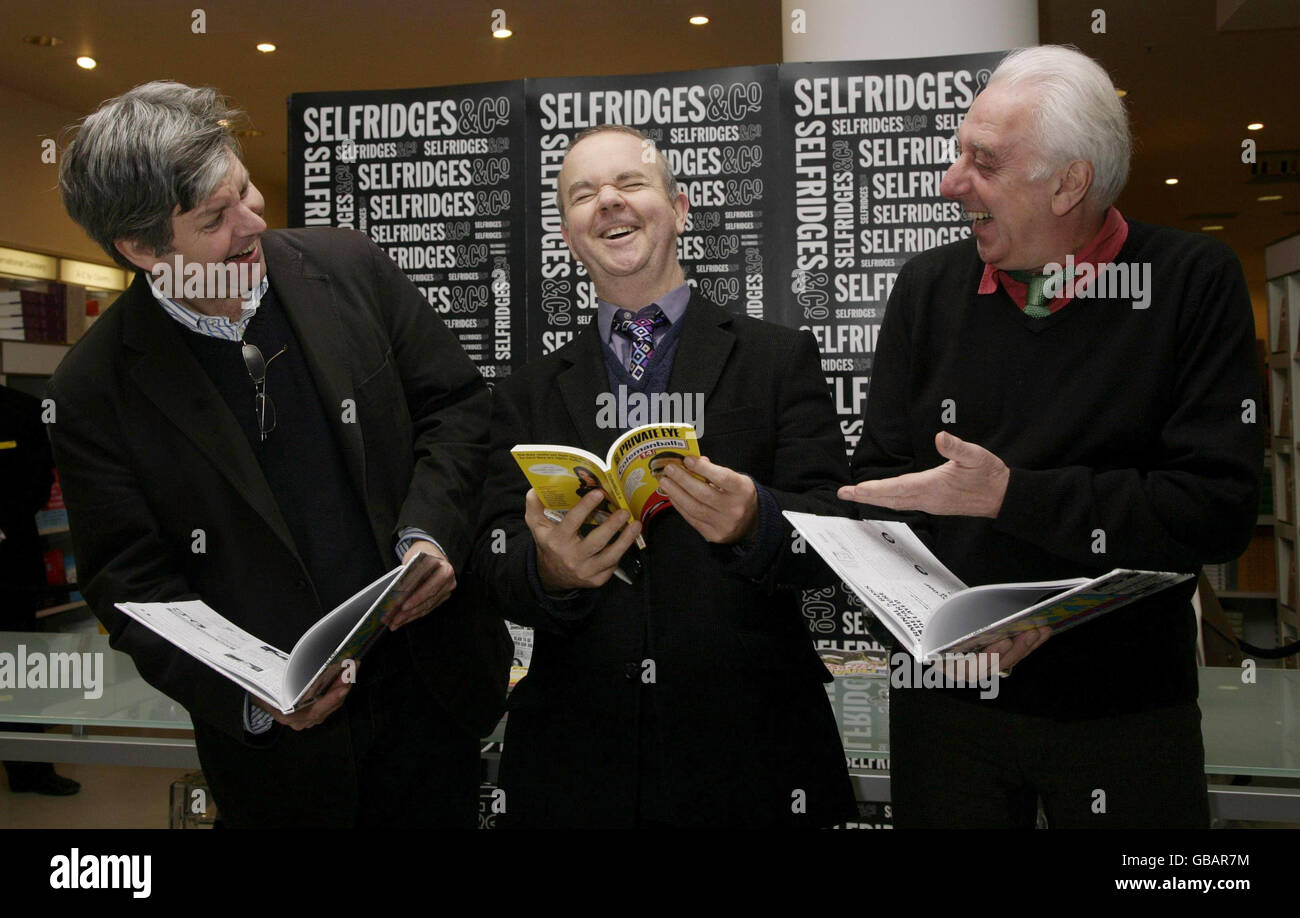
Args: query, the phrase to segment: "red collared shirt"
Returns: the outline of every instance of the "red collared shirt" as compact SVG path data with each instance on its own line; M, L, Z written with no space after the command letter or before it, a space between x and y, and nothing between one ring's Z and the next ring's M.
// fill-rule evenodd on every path
M1076 267L1086 263L1092 264L1095 270L1099 265L1111 262L1119 252L1127 238L1129 226L1116 207L1112 206L1108 211L1100 231L1093 239L1075 258ZM986 263L977 292L981 294L995 293L999 283L1020 309L1024 310L1026 304L1027 286L1006 272ZM1049 310L1054 313L1071 301L1072 297L1063 294L1050 301ZM1076 293L1087 287L1085 281L1076 281L1075 287Z

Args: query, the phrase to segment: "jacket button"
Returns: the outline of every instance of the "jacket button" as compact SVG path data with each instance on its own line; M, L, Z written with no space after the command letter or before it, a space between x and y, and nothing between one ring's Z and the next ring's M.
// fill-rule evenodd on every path
M640 669L639 664L633 662L625 663L624 673L627 680L632 681L636 680Z

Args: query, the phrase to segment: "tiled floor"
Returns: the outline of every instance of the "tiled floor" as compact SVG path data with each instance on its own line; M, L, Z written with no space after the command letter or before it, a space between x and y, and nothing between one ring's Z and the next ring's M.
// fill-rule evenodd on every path
M60 764L55 768L60 774L78 781L83 785L79 794L67 797L51 797L28 793L15 794L10 792L6 781L0 781L0 828L168 828L169 786L187 773L183 770L114 766Z

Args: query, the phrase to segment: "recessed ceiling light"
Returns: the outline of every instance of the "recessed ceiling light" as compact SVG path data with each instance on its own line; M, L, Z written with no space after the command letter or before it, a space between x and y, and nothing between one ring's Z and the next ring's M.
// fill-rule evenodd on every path
M1247 129L1252 131L1256 131L1261 130L1265 125L1261 122L1253 122L1247 125Z
M689 18L689 23L693 25L700 26L708 24L710 20L707 16L698 15Z
M1175 177L1165 178L1165 184L1170 185L1175 185L1179 183L1179 179Z
M261 42L256 45L256 50L263 53L270 53L276 51L278 47L274 44L269 42Z
M1256 200L1261 202L1270 201L1281 200L1283 196L1279 194L1272 194L1260 196Z
M1116 88L1115 92L1118 97L1123 98L1128 94L1127 90L1123 89Z
M62 39L53 36L37 35L24 36L23 41L41 47L52 47L62 43Z
M86 56L81 56L76 59L76 64L84 69L90 70L93 69L97 66L97 62L93 58Z
M503 39L511 37L513 34L512 30L505 28L501 28L493 31L492 35L496 38Z
M1201 231L1216 231L1225 229L1223 225L1208 225L1201 227Z

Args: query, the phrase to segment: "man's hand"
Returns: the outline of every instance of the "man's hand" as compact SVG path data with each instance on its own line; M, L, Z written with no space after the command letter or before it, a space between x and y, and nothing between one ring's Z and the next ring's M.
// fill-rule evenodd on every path
M275 721L297 731L311 728L323 722L336 710L340 707L355 681L357 668L354 662L351 681L345 681L342 669L335 675L324 693L292 714L286 715L254 696L250 695L252 702L270 714Z
M629 522L629 513L620 509L582 538L578 529L606 498L600 489L589 493L557 523L547 518L540 500L532 488L526 495L525 519L537 548L537 572L543 588L549 593L560 593L579 588L597 588L604 585L614 573L622 557L641 531L640 522Z
M865 482L840 488L837 494L841 499L870 504L895 510L918 510L934 515L968 516L996 518L1001 508L1009 480L1010 470L997 456L980 446L962 440L946 432L939 432L935 440L937 451L950 461L924 472L904 474L893 478Z
M1011 675L1011 668L1042 646L1052 635L1052 628L1035 628L1034 631L1021 632L1016 637L1007 637L983 649L980 654L989 656L989 663L986 672L999 672L1003 675Z
M382 621L392 631L423 616L449 598L457 583L453 566L432 542L425 540L416 540L403 557L403 564L407 563L419 553L429 554L438 562L429 570L421 581L413 585L404 601Z
M684 471L675 464L668 465L660 479L660 487L684 519L709 542L720 544L732 544L751 537L756 530L758 519L758 496L753 481L747 476L712 462L706 457L686 457ZM706 481L700 481L687 472L702 476Z

